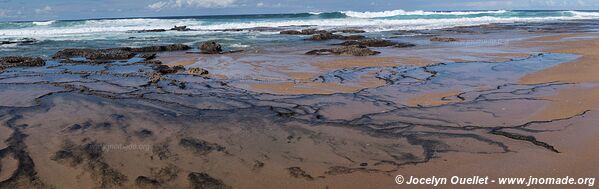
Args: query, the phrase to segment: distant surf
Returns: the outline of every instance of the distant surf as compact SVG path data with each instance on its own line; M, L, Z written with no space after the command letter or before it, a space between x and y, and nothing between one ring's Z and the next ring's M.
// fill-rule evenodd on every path
M221 30L263 27L278 27L308 25L321 29L342 28L350 27L363 29L370 32L400 30L440 29L458 26L469 26L493 23L537 22L563 20L594 19L599 18L599 12L595 11L516 11L502 10L480 11L419 11L389 10L391 11L369 12L346 11L328 12L317 12L290 14L244 15L212 16L171 17L163 18L138 18L104 19L61 21L9 22L0 22L0 38L8 38L31 37L41 39L62 37L75 39L79 36L92 35L99 37L106 38L124 33L128 31L158 29L167 29L176 25L180 26L184 25L198 33L205 32L224 32Z

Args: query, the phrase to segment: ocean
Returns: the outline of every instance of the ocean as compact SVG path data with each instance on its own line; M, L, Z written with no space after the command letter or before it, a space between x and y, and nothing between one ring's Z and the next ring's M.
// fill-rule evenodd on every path
M18 22L0 22L0 41L18 41L24 38L31 38L36 40L36 48L15 44L7 44L0 46L0 55L19 52L25 55L38 55L45 56L62 48L71 47L77 47L98 48L120 46L137 46L160 43L171 43L175 42L188 43L213 39L223 40L224 45L243 48L258 44L283 42L296 39L291 36L282 37L273 35L279 32L271 28L300 29L307 26L320 29L357 28L373 33L380 32L403 30L421 30L440 29L461 26L472 26L493 23L545 22L549 21L599 19L599 11L511 11L505 10L483 11L439 11L441 12L392 10L379 12L364 12L348 11L286 14L242 15L214 16L166 17L160 18L134 18L36 21ZM133 31L157 29L169 29L175 26L186 26L194 31L182 32L171 31L163 32L138 33ZM231 30L246 28L260 28L251 32Z

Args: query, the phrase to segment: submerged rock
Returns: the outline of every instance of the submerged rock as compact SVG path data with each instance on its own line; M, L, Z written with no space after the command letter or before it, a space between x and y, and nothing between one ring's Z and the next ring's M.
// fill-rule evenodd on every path
M216 42L214 41L208 41L210 42L205 42L200 45L200 47L201 53L208 54L218 54L222 52L222 46Z
M337 45L348 46L357 45L371 47L389 47L391 46L401 48L407 47L411 47L415 46L414 44L406 43L399 43L387 40L379 39L363 39L365 40L350 41L346 41L342 43L341 43Z
M378 54L381 52L374 51L364 46L356 45L352 45L354 46L349 46L333 48L329 49L322 49L310 51L305 54L310 55L327 55L331 54L338 55L362 56L369 56Z
M6 69L6 68L19 67L30 67L41 66L45 65L45 61L41 58L37 57L28 57L14 56L11 56L7 57L0 57L0 71Z
M459 40L455 38L441 37L434 37L430 39L430 41L437 42L454 42Z

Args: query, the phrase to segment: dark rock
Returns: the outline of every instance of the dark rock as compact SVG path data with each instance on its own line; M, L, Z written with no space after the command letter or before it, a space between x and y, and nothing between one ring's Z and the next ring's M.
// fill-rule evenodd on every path
M188 179L190 183L192 189L230 189L231 187L225 184L220 180L212 177L205 173L201 173L193 172L188 175Z
M191 49L191 47L187 45L181 44L172 44L174 45L154 46L135 48L131 48L127 47L121 48L97 49L65 49L58 52L54 54L53 59L68 59L72 58L81 57L91 60L122 60L129 59L135 56L135 53L146 52L151 52L174 51L178 51Z
M392 46L400 48L408 47L412 47L416 45L405 43L398 43L387 40L379 39L363 39L365 40L351 41L346 41L342 43L338 44L339 45L346 46L350 46L357 45L371 47L387 47Z
M148 30L142 30L134 31L132 32L139 33L148 33L161 32L165 32L168 30L162 29L152 29Z
M361 163L360 166L368 166L368 163Z
M186 69L182 66L176 66L172 67L165 65L158 65L154 67L154 70L159 73L164 75L168 74L172 74L181 71Z
M201 155L206 155L213 151L224 151L225 148L219 145L214 143L210 143L202 140L191 138L184 138L180 140L179 145L194 152L195 153Z
M437 42L454 42L459 41L455 38L451 38L441 37L434 37L430 39L430 41Z
M202 68L191 68L188 70L188 74L193 75L204 76L209 74L210 73L206 70Z
M87 59L95 60L99 59L106 60L120 60L133 58L135 54L131 52L127 49L115 48L110 49L101 49L97 50L91 49L65 49L58 52L54 54L53 59L66 59L78 57L83 57Z
M257 160L256 160L253 167L255 169L259 169L263 167L264 167L265 163L261 161Z
M318 41L322 40L326 40L339 39L343 37L342 35L339 35L328 32L324 32L326 33L322 33L314 35L309 39L312 40Z
M45 65L45 61L41 58L37 57L28 57L14 56L11 56L7 57L0 57L0 71L6 69L6 68L19 67L28 67L43 66Z
M323 33L327 33L328 32L323 30L309 29L305 29L300 31L296 30L289 30L281 31L280 34L291 35L311 35Z
M19 39L12 39L0 41L0 45L13 44L31 44L37 42L37 40L33 38L21 38Z
M296 178L303 178L307 180L314 180L314 178L299 167L290 167L286 169L289 171L290 175Z
M146 129L142 129L140 130L135 132L136 135L141 138L145 138L149 137L153 135L153 132L150 130Z
M347 33L364 33L367 31L355 29L344 29L342 30L337 30L334 32Z
M140 58L144 58L146 60L151 60L156 58L156 53L145 53L141 55Z
M334 34L330 32L323 32L325 33L320 33L312 36L310 39L311 40L319 41L326 40L338 39L339 40L358 40L366 38L364 37L366 36L358 35L354 35L346 36L342 35Z
M200 45L200 47L201 53L208 54L218 54L222 52L222 46L216 42L214 41L208 41L210 42L205 42Z
M359 40L364 39L367 37L360 35L351 35L347 36L343 36L339 39L344 40Z
M156 46L152 46L137 48L130 48L130 51L133 52L155 52L174 51L180 51L187 50L191 49L191 47L187 45L183 44L173 44L171 45Z
M159 188L161 184L160 183L160 182L154 179L149 178L144 176L140 176L136 178L135 182L138 187L143 188Z
M175 26L169 30L180 31L188 31L192 30L186 27L188 26Z
M149 72L151 73L147 73L147 77L151 80L149 82L150 84L154 83L158 83L162 78L162 74L157 72Z
M245 30L241 29L222 29L224 30L220 30L218 31L229 32L240 32Z
M364 46L354 45L352 46L348 46L335 48L327 49L322 49L310 51L305 54L310 55L327 55L332 54L337 55L341 55L362 56L369 56L378 54L381 52L373 51Z

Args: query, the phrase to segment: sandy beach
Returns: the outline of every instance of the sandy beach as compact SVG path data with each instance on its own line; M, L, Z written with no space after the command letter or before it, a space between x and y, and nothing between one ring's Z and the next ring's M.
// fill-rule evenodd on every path
M599 142L599 110L599 63L599 36L594 19L540 23L506 23L407 31L396 30L384 32L317 30L309 26L300 26L300 30L288 30L284 27L239 29L232 35L220 30L218 34L227 36L211 40L143 46L111 46L107 48L76 48L54 49L42 57L6 56L0 59L0 188L337 188L432 188L430 185L396 184L396 177L459 177L486 176L496 179L503 177L559 177L594 178L599 176ZM252 36L273 43L231 46L229 40L237 35L250 35L256 31L269 33ZM521 185L443 185L435 188L526 188ZM593 188L586 183L575 185L535 185L530 188ZM126 32L128 40L138 40L153 31L142 30ZM564 25L570 26L566 31L554 29Z

